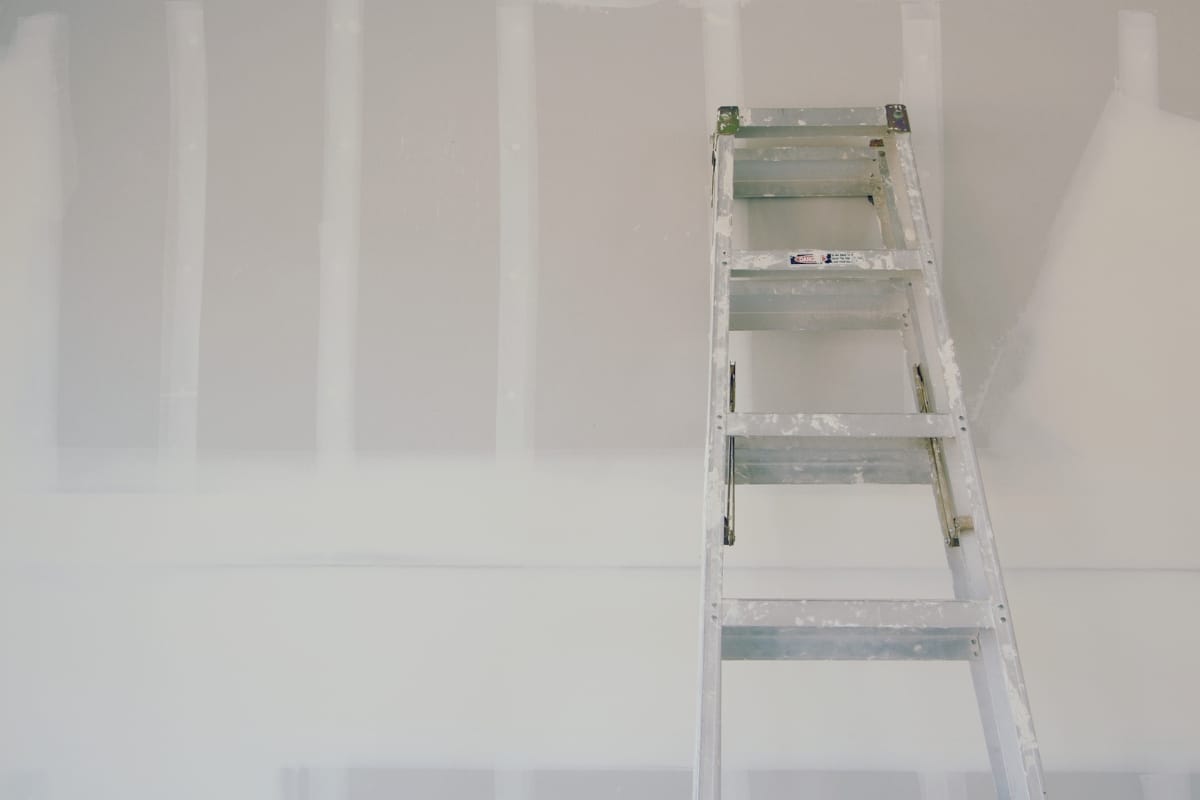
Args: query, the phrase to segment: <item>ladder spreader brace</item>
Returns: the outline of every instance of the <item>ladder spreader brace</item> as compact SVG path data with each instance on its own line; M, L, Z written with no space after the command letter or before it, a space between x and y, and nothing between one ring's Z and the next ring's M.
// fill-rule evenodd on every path
M724 660L964 660L969 663L998 797L1031 800L1044 796L1042 767L977 458L972 442L931 239L911 147L909 118L904 105L863 108L720 108L713 140L712 310L702 597L701 681L694 800L719 800L721 784L721 665ZM724 548L734 544L734 487L738 484L930 484L955 591L953 600L736 599L722 593ZM867 328L899 331L909 366L914 413L758 413L736 409L736 368L729 361L729 332L743 330L825 331ZM740 250L733 242L734 198L867 196L878 216L884 250ZM823 284L822 291L802 291L806 282Z

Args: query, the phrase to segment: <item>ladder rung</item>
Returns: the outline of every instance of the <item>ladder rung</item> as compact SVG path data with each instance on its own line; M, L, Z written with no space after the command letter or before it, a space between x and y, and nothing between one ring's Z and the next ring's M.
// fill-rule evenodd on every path
M737 137L800 137L823 136L861 136L880 137L886 132L888 123L886 109L879 107L864 107L860 108L739 108Z
M731 299L729 327L731 331L760 330L821 331L840 330L897 330L904 326L909 306L907 291L908 278L919 276L920 255L915 251L799 251L740 251L735 254L729 287Z
M978 632L993 627L990 604L978 601L946 600L765 600L727 599L722 602L722 658L726 660L766 659L849 660L902 659L907 660L952 660L978 657Z
M734 479L737 484L927 484L932 482L932 465L929 445L926 439L906 438L829 438L799 440L791 437L751 437L741 436L734 439Z
M740 157L735 161L734 178L734 196L738 198L771 197L865 197L873 195L879 190L879 172L876 160L850 159L829 161L811 160L778 160L751 158L739 153Z
M828 250L799 249L763 251L735 251L731 268L733 277L747 278L767 274L774 278L783 275L799 277L859 277L881 272L920 272L922 267L920 252L915 250Z
M905 323L902 313L875 311L834 311L827 312L730 313L730 331L782 330L798 332L816 332L850 330L900 330Z
M949 599L752 599L726 598L722 602L722 624L727 627L751 627L845 629L907 629L961 631L975 631L993 626L990 604L980 601Z
M730 282L730 330L777 330L816 331L846 329L871 329L894 330L902 327L909 307L905 283L894 271L870 271L857 270L856 274L875 279L848 280L836 274L813 272L801 276L772 272L754 274L752 278L734 277Z
M740 142L734 151L735 171L742 162L777 162L812 161L824 163L839 161L869 160L874 161L884 152L883 147L866 147L858 145L824 146L807 144L801 147L793 146L777 146L766 140L751 140Z
M728 416L726 433L731 436L766 437L925 438L946 438L955 436L956 427L951 416L943 414L837 413L733 413Z
M969 635L939 632L846 630L828 631L805 629L784 630L767 628L723 629L721 638L722 660L830 660L853 661L886 660L916 660L929 661L968 660L978 657L977 638Z
M869 149L860 144L824 145L811 144L806 141L800 149L795 145L779 146L766 139L751 139L739 143L733 151L734 171L744 162L773 162L814 161L820 163L826 163L836 161L875 161L884 151L882 145Z

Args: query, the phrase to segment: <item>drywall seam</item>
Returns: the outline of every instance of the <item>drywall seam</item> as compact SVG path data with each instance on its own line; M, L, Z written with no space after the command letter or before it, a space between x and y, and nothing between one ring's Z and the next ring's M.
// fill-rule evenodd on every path
M736 769L726 768L722 770L721 791L721 797L725 800L752 800L753 796L752 770L746 769Z
M536 380L536 338L538 307L538 148L536 122L536 72L533 4L525 2L504 2L497 7L497 64L499 151L499 277L495 441L496 455L501 458L518 458L531 456L534 442L534 407Z
M1142 104L1157 108L1159 104L1157 27L1156 16L1152 12L1124 10L1118 12L1118 62L1116 86L1128 98Z
M355 352L360 231L362 122L362 46L363 0L329 0L327 10L324 178L320 260L316 432L318 459L325 466L347 463L354 449Z
M706 0L701 7L705 96L705 123L709 129L715 128L717 108L724 105L737 105L742 102L744 94L741 45L740 9L737 0Z
M0 92L10 117L0 133L8 159L2 175L6 190L0 200L0 275L5 293L0 302L5 341L0 342L0 362L11 360L4 372L16 379L0 403L8 418L0 421L0 435L6 439L0 455L6 457L5 486L36 491L51 489L57 484L57 401L59 296L64 196L63 140L68 136L65 56L67 45L64 19L61 15L41 14L21 20L6 53L0 50Z
M534 777L532 772L527 770L497 769L493 774L493 800L531 800L535 795Z
M918 773L918 780L922 800L965 800L969 797L966 786L965 773L954 773L938 772L936 773Z
M1191 776L1187 774L1172 774L1161 773L1157 774L1144 774L1139 776L1144 800L1191 800L1193 796L1191 789Z
M921 0L901 3L902 50L901 98L909 109L913 127L912 138L924 200L937 254L942 256L944 236L944 146L943 85L940 0Z
M700 6L704 73L705 114L703 119L706 131L711 134L715 130L718 107L730 105L741 105L744 101L744 77L741 44L741 12L738 0L704 0ZM754 408L753 334L731 335L729 343L729 358L749 380L743 379L738 386L738 400L741 408ZM733 232L733 244L735 248L746 248L746 225L737 225ZM747 201L734 200L734 215L739 218L747 212Z
M166 3L166 28L170 83L171 135L171 157L168 189L167 250L164 266L163 336L160 407L160 447L172 467L185 469L195 462L201 325L205 255L207 155L207 76L203 7L191 0Z
M351 786L349 771L342 768L326 768L307 770L307 779L305 785L304 800L345 800L350 796Z

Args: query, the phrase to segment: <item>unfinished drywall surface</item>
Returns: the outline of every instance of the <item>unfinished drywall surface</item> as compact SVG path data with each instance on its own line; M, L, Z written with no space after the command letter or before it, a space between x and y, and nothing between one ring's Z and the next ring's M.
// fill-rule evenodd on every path
M1118 91L1112 95L1088 145L1054 229L1053 244L1030 305L1011 338L992 383L992 437L999 466L1026 494L1057 499L1039 509L1049 548L1064 559L1076 548L1128 564L1126 540L1150 530L1156 543L1139 561L1178 566L1200 562L1193 532L1199 522L1187 488L1198 475L1190 454L1200 442L1200 428L1190 415L1200 393L1200 380L1189 366L1192 343L1200 336L1200 324L1188 298L1200 285L1184 254L1192 247L1192 210L1187 186L1200 175L1191 161L1176 156L1200 144L1200 122L1163 112Z
M1112 89L1117 67L1117 26L1119 9L1146 9L1158 15L1161 107L1171 112L1200 119L1200 85L1185 76L1193 74L1191 38L1200 25L1200 7L1193 3L1139 3L1106 0L1096 3L1053 2L1008 8L994 5L943 3L943 25L946 139L947 236L944 273L951 323L956 332L969 408L977 406L988 371L1021 309L1026 306L1051 244L1051 229L1081 156Z
M545 450L616 448L632 450L690 446L704 436L704 411L685 404L684 395L703 396L705 383L708 277L694 267L708 258L707 199L710 177L706 164L709 154L705 117L700 18L694 10L661 4L622 13L550 7L538 9L539 175L541 257L536 445Z
M152 1L99 5L65 1L69 83L57 87L68 115L46 104L53 49L22 26L5 55L5 93L33 141L0 187L5 217L4 278L45 267L11 231L55 213L35 202L68 183L59 344L37 362L59 375L58 473L49 493L4 485L0 595L0 787L47 797L374 797L391 790L371 772L401 771L416 796L542 797L685 792L693 738L698 536L706 358L708 131L702 11L672 3L591 9L551 3L521 10L532 70L534 159L506 158L506 99L502 18L493 2L363 4L362 187L354 384L355 464L339 474L316 470L321 223L326 205L326 49L332 23L326 3L203 4L208 90L207 185L195 472L186 486L166 481L156 452L174 132L167 12ZM1136 772L1194 772L1200 736L1191 688L1200 650L1186 637L1199 596L1187 538L1088 537L1093 524L1050 530L1027 523L1058 503L1057 481L1020 482L1027 464L996 460L987 469L1034 710L1050 771L1124 772L1101 789L1097 778L1065 783L1058 797L1138 797ZM1112 75L1073 65L1109 48L1111 18L1078 3L1039 9L961 4L945 8L948 221L946 266L964 370L982 375L988 340L976 287L1003 281L1004 256L971 248L1007 239L990 211L1036 198L1024 212L1049 231L1072 166L1058 180L1032 166L1014 189L1027 131L997 124L988 98L1000 94L1060 143L1087 138ZM965 671L873 665L731 665L728 697L730 796L874 796L879 776L831 777L826 771L892 770L898 795L920 797L918 775L985 767ZM740 495L740 543L730 554L730 588L744 594L936 596L948 592L932 507L922 490L886 490L883 502L853 488ZM896 99L901 49L895 5L755 2L739 8L746 102L778 105L881 103ZM497 463L502 264L536 274L535 371L531 459ZM780 391L807 387L809 402L876 402L879 389L861 373L849 399L833 393L833 367L846 352L810 348ZM1019 81L995 66L1021 31L1059 42L1065 54L1024 65ZM55 130L78 152L78 184L63 180L50 155ZM40 405L4 417L3 430L27 430ZM1095 98L1094 108L1049 113L1062 96ZM1137 525L1153 502L1101 513ZM1173 70L1163 67L1164 103L1186 95ZM1183 7L1164 9L1163 29L1188 29ZM521 196L536 215L504 214L503 198ZM1016 315L1016 291L991 314ZM612 774L655 773L623 783Z
M61 230L62 251L58 364L59 386L58 443L66 448L153 449L158 437L162 264L166 250L167 178L169 130L166 21L163 4L124 4L116 14L96 4L80 4L64 17L67 71L61 91L70 99L68 135L76 155L75 177Z
M1061 455L1103 462L1124 461L1186 468L1190 452L1200 441L1200 426L1190 422L1188 412L1196 403L1200 382L1186 365L1192 342L1200 335L1200 319L1194 313L1188 296L1200 287L1200 276L1188 266L1186 253L1193 243L1189 186L1200 174L1193 161L1177 157L1200 144L1200 122L1162 112L1116 91L1110 99L1087 148L1056 224L1050 252L1029 306L1014 337L1013 352L999 369L1015 371L1015 386L997 385L1013 417L999 424L996 447L1041 445L1047 456ZM1024 442L1026 431L1036 437Z

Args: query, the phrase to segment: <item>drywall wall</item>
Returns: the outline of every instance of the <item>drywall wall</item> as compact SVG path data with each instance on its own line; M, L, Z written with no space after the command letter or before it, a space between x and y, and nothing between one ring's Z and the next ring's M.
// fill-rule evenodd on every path
M1198 476L1189 454L1200 442L1200 426L1191 420L1200 384L1188 366L1191 344L1200 334L1200 327L1187 299L1198 287L1195 272L1185 266L1193 234L1187 187L1196 178L1194 166L1177 156L1200 143L1200 122L1162 111L1119 90L1112 95L1091 138L1056 223L1051 248L1032 301L1018 323L993 376L988 421L997 455L1023 466L1008 473L1029 495L1068 495L1075 500L1042 505L1043 530L1057 529L1055 549L1082 549L1128 563L1126 540L1151 531L1157 543L1143 558L1164 564L1195 563L1194 531L1197 521L1187 488Z
M46 797L283 795L283 770L354 766L471 771L686 769L692 744L696 563L706 338L708 161L704 14L673 3L599 10L559 5L364 3L361 36L362 164L353 385L354 468L317 470L322 241L331 131L325 51L335 22L325 3L204 4L207 156L203 287L194 471L165 481L158 448L166 256L176 207L168 202L179 137L167 7L130 0L117 4L61 3L57 41L22 23L4 53L6 102L37 144L3 194L14 234L5 234L5 281L29 269L38 279L13 307L44 308L31 323L59 332L34 363L58 375L56 448L33 444L7 462L18 477L34 459L53 456L58 466L37 492L6 484L0 714L0 772ZM1032 525L1059 503L1058 480L1026 481L1028 463L989 459L987 470L1037 722L1050 771L1121 771L1123 792L1139 773L1196 771L1198 648L1185 636L1198 595L1196 544L1181 534L1161 548L1138 538ZM946 271L964 371L976 386L1041 267L1039 240L1017 264L999 244L1033 231L1045 239L1111 85L1115 7L943 5L947 169ZM984 761L963 672L847 667L775 665L760 673L730 668L729 762L762 797L789 790L776 770L900 770L915 793L917 772L981 770ZM731 556L732 582L747 593L924 594L946 591L926 497L898 490L878 505L852 490L742 499L742 540ZM901 9L892 4L755 2L739 10L745 102L776 105L885 103L899 94ZM68 185L57 293L23 243L56 211L22 201ZM1163 104L1184 112L1194 90L1175 77L1195 11L1184 4L1163 8ZM497 364L533 337L537 362L519 385L520 415L505 416ZM519 319L530 298L501 304L502 264L536 278L536 320ZM1021 62L1001 58L1021 36L1059 44L1070 57L1032 49ZM512 780L510 797L553 792L552 779ZM494 460L508 421L525 462ZM18 432L48 406L34 402L3 423ZM1039 130L996 122L996 97ZM810 351L806 365L828 370L829 352ZM502 352L496 331L512 330L516 349Z
M0 231L4 260L0 275L0 370L4 377L0 394L0 434L3 438L5 457L0 460L0 478L6 486L37 490L47 487L53 472L53 453L57 439L57 365L59 309L59 268L64 186L69 177L63 166L61 136L68 109L59 90L65 53L62 20L45 14L27 20L7 46L0 76L0 97L7 115L0 142L4 157L5 192L0 195Z

